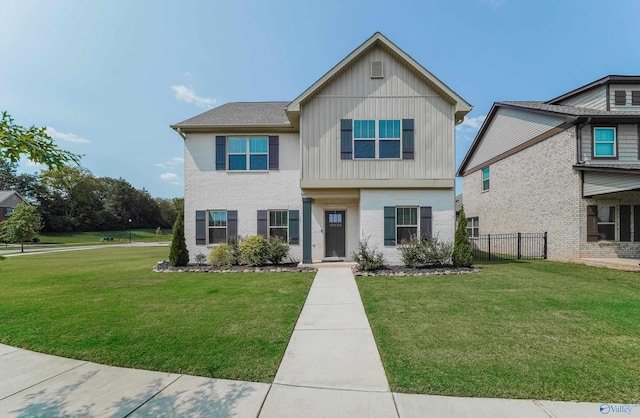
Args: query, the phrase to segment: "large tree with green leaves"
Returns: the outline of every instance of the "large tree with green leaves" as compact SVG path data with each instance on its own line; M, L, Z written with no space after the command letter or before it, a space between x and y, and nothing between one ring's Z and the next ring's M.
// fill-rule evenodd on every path
M21 252L24 252L24 242L29 241L37 237L42 226L42 221L35 207L24 203L22 203L15 207L13 213L7 219L0 223L0 236L7 241L21 244Z
M35 163L45 164L50 168L56 167L57 168L61 167L68 163L73 163L78 164L81 156L62 149L57 146L46 132L46 128L40 128L33 126L26 128L15 123L12 117L4 110L0 122L0 159L16 163L24 156Z

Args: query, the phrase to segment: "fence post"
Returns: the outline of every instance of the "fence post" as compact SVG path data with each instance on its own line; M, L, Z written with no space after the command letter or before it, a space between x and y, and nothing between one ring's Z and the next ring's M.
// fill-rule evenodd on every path
M489 234L487 235L488 239L488 261L491 261L491 235Z
M547 233L546 231L544 234L544 258L546 261L547 257L547 242L548 238Z
M520 260L521 258L521 234L519 231L517 234L517 259Z

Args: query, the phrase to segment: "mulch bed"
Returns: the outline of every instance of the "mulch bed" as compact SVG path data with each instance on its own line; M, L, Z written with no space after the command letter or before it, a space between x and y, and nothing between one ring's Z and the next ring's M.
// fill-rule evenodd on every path
M310 267L299 267L297 263L292 263L259 267L241 266L233 266L228 269L222 269L210 265L202 264L190 264L186 266L180 267L173 266L169 261L165 260L157 263L153 268L153 272L189 272L212 273L265 272L312 272L318 269ZM408 268L401 266L392 266L384 269L370 272L357 270L357 268L353 268L354 275L359 276L415 276L438 275L453 275L474 273L481 271L476 268L458 268L451 266L424 268L420 269Z

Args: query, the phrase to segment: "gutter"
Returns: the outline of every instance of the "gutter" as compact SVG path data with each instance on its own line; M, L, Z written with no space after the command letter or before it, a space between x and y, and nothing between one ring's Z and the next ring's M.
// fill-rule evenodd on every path
M590 124L592 117L588 117L585 122L576 125L577 132L576 133L576 139L577 143L576 152L576 164L581 164L585 162L580 160L580 158L582 154L582 137L581 133L582 129L585 125Z

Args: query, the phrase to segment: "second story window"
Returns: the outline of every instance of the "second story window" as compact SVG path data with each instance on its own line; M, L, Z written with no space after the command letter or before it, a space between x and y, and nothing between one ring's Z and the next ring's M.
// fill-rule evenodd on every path
M397 159L401 158L401 120L354 120L353 125L353 141L354 159Z
M228 169L232 171L239 171L268 170L268 153L269 145L267 137L229 137L228 142Z
M490 167L486 167L482 169L482 191L488 191L490 188Z
M593 157L616 158L616 129L612 127L596 127L593 131Z

